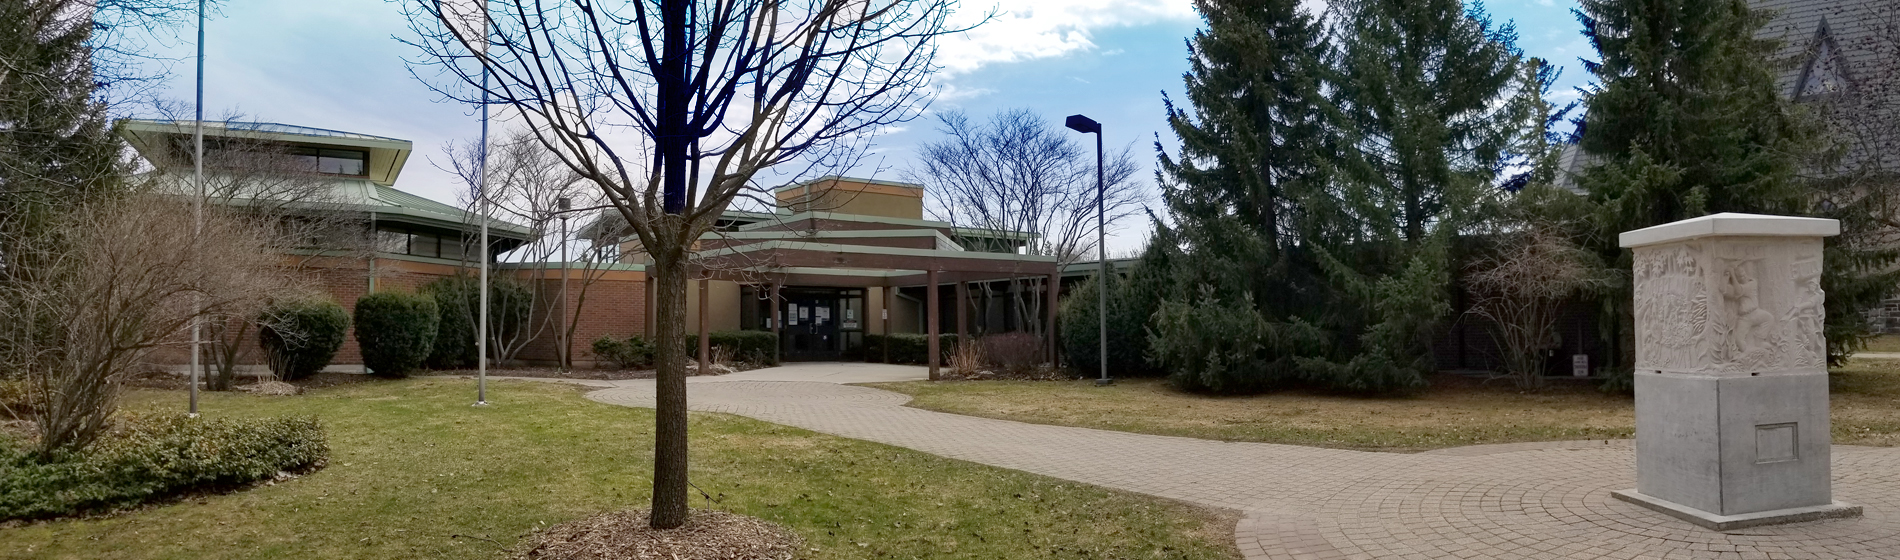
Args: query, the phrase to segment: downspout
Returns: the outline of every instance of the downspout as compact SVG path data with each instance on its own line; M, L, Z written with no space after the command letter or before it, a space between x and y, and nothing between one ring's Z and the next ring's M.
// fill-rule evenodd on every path
M370 247L368 259L368 274L367 293L372 294L376 293L376 277L377 273L376 268L377 260L376 255L377 253L376 212L370 212L370 218L369 237Z

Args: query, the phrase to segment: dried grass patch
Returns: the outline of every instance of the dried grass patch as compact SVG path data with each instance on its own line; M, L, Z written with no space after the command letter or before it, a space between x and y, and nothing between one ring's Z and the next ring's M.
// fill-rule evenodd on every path
M684 526L669 530L656 530L649 527L649 510L638 509L619 511L585 518L558 525L536 535L530 544L513 555L515 560L618 560L649 559L685 560L790 560L796 557L802 539L783 527L755 518L714 510L695 510Z

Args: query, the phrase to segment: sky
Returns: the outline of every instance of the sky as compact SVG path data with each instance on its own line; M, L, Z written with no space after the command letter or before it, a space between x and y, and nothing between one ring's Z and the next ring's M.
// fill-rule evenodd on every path
M1181 99L1183 73L1187 70L1185 42L1202 24L1189 0L964 0L958 17L970 19L992 10L997 16L972 32L946 40L938 60L945 68L935 79L940 94L926 114L875 140L865 166L851 174L900 181L918 145L940 139L931 113L959 109L979 120L1001 110L1025 108L1058 124L1068 114L1084 114L1102 123L1109 150L1131 145L1137 161L1152 169L1155 142L1172 151L1176 144L1166 125L1162 93ZM395 187L452 204L459 188L451 176L431 163L446 163L440 149L448 142L478 138L479 122L472 107L447 102L409 74L406 60L418 54L395 39L409 33L399 2L393 0L228 1L206 22L205 113L209 119L237 113L249 119L408 139L415 149ZM1560 100L1576 98L1573 89L1586 81L1577 58L1591 54L1570 11L1576 0L1503 0L1485 4L1494 21L1515 23L1523 52L1562 64L1566 68L1558 87ZM159 96L188 103L193 98L193 38L186 32L182 38L154 46L156 56L173 60ZM1109 251L1126 254L1139 249L1151 228L1139 218L1111 225ZM1139 175L1151 184L1151 171Z

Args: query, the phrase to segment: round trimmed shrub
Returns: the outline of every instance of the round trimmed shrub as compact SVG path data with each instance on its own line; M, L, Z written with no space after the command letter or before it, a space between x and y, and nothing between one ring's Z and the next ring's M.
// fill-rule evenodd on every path
M435 299L428 296L405 293L384 292L368 295L358 300L355 310L355 336L361 348L364 364L373 374L386 377L403 377L421 365L429 356L438 331L439 312Z
M266 309L260 320L259 341L266 354L269 366L279 378L287 381L309 377L328 365L344 342L350 328L350 315L341 305L333 301L312 298L280 302Z

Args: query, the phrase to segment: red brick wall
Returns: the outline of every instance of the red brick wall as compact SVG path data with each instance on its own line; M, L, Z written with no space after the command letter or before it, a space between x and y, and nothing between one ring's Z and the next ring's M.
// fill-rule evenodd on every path
M594 271L591 282L583 277L587 270L570 268L566 296L566 311L579 320L571 340L575 367L593 367L596 359L591 350L592 341L602 336L621 338L636 334L645 335L645 277L643 272L625 271ZM517 358L534 365L550 365L558 363L556 329L563 329L560 270L516 270L517 277L537 289L536 303L531 325L543 326L542 333L518 354Z
M577 367L592 367L591 341L603 335L621 337L645 333L645 273L637 271L596 271L583 296L582 269L570 270L568 306L581 320L573 339ZM355 302L369 292L370 263L363 259L323 258L298 260L296 267L286 267L288 273L302 274L313 289L329 296L353 314ZM378 257L375 262L376 292L413 292L432 281L457 273L456 266ZM559 310L560 270L516 269L491 270L491 274L512 275L538 288L534 321L538 323ZM556 364L554 325L549 326L516 357L532 364ZM181 334L176 342L153 354L150 362L162 365L188 364L188 335ZM360 349L352 331L331 364L356 365L361 363ZM255 332L246 335L246 363L262 364L261 352L256 351Z

